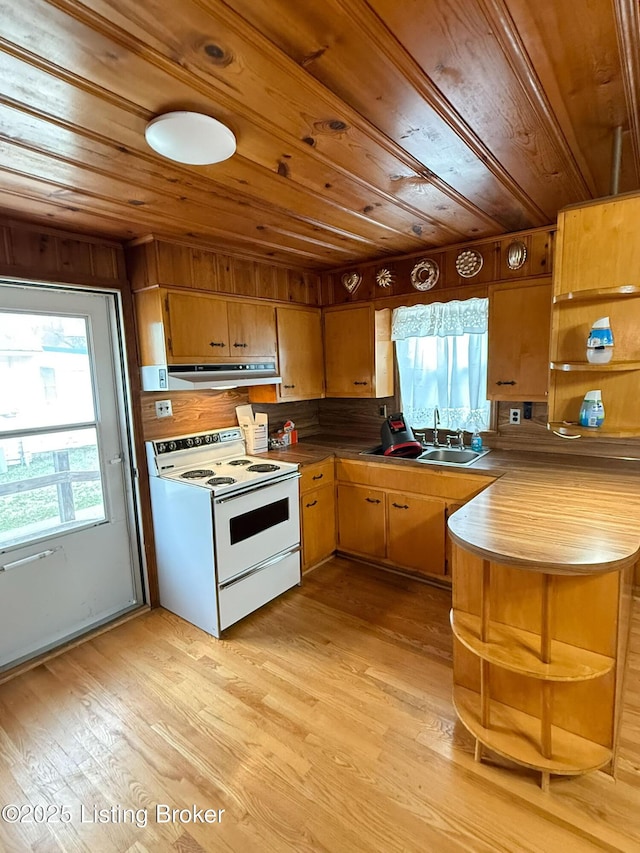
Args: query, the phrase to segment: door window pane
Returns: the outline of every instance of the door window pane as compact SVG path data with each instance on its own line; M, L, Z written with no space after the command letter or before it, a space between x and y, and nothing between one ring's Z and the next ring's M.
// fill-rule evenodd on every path
M0 439L0 547L13 545L72 528L106 520L95 428L88 428L55 433Z
M0 311L0 428L0 432L95 421L90 362L88 351L87 318L79 317Z

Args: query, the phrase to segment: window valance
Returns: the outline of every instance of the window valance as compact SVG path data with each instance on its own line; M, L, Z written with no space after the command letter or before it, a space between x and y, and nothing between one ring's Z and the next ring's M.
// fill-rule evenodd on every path
M471 298L463 301L456 300L443 303L438 302L411 306L405 306L395 309L392 316L392 340L404 340L411 337L422 337L433 336L442 337L469 334L482 334L488 332L488 298Z

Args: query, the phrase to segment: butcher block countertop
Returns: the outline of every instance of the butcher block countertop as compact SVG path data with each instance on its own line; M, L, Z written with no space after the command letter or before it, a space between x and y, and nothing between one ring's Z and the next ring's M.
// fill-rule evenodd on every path
M579 575L621 570L637 561L640 544L640 461L514 451L493 450L469 467L431 465L410 460L359 455L371 447L370 443L315 436L289 448L268 452L270 457L306 465L334 456L377 463L464 472L496 476L496 481L451 516L448 525L453 540L467 550L492 561L540 572Z

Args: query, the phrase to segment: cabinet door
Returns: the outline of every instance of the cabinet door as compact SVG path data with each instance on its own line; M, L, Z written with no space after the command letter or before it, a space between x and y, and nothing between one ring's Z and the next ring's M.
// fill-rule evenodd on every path
M324 320L325 338L325 361L326 395L330 397L373 397L375 392L373 386L374 364L374 316L368 305L361 307L325 312Z
M247 356L276 356L277 352L275 316L275 310L272 306L240 301L228 301L229 349L231 355L243 358Z
M227 301L213 297L193 295L173 292L167 294L166 300L168 327L168 353L175 359L202 361L209 361L218 357L228 357L230 353L227 320Z
M400 567L430 575L445 575L445 537L446 521L444 500L390 492L387 496L388 527L387 558Z
M385 492L361 486L339 484L338 489L338 538L339 546L342 550L380 558L385 557Z
M302 540L303 552L303 568L307 569L328 557L335 551L336 545L335 494L333 485L327 485L301 495Z
M487 397L492 400L542 401L547 399L549 363L549 351L551 308L551 285L546 283L532 286L498 286L490 289L489 304L489 337Z
M321 316L318 310L309 311L282 307L277 307L278 357L282 383L278 388L279 398L292 400L315 399L323 396L323 358Z

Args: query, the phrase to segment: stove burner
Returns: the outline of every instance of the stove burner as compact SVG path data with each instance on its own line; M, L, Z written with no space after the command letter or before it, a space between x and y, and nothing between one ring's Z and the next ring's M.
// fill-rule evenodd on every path
M213 477L207 481L207 485L211 486L215 486L230 485L236 482L235 478L229 477L217 476Z
M246 459L232 459L234 460L230 460L227 464L231 466L242 466L249 465L251 461L252 460Z
M247 471L252 472L264 473L271 472L279 470L279 466L274 464L262 463L253 465L246 469Z
M190 479L201 479L214 473L212 470L206 469L196 469L194 470L188 471L181 474L181 478Z

